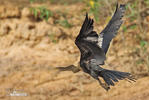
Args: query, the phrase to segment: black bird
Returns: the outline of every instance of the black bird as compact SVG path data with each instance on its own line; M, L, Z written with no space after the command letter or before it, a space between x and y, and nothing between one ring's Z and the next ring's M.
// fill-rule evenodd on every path
M125 5L123 4L117 4L115 12L113 16L107 25L102 32L98 35L93 29L93 23L94 23L93 19L89 18L87 13L86 12L86 17L83 24L79 34L76 39L75 42L81 53L80 61L80 65L84 72L88 73L90 75L99 82L102 87L108 91L110 88L110 86L114 86L114 82L118 82L118 80L122 80L125 79L129 81L135 81L135 79L130 73L111 70L105 69L99 66L104 65L104 61L106 60L106 54L108 50L111 40L117 35L117 31L118 31L123 21L122 20L125 10ZM105 82L106 83L102 83L99 78L100 77L102 77Z

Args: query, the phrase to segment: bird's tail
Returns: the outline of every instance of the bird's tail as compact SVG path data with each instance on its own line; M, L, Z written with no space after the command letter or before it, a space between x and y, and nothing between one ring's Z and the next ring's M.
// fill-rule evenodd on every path
M114 82L118 82L118 80L121 80L125 79L130 82L133 81L135 81L136 80L133 75L129 74L131 73L117 71L104 69L105 70L103 70L99 73L99 77L100 75L104 80L108 86L111 86L109 85L114 86Z

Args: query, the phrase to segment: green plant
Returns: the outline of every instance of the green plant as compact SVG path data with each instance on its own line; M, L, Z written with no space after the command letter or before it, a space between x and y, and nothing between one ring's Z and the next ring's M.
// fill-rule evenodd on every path
M131 24L130 29L136 29L137 25L135 24L133 25L132 26Z
M35 0L29 0L30 4L31 3L35 2Z
M29 0L30 3L39 2L45 2L47 0Z
M138 55L137 60L136 58L136 63L139 68L140 65L147 66L148 70L149 73L149 55L148 57L149 53L147 50L148 46L148 42L144 40L140 40L140 48L136 48L136 55Z
M73 4L84 1L82 0L48 0L53 4L60 4L64 5Z
M123 25L122 26L123 32L126 32L127 30L127 26Z
M148 41L142 40L140 42L141 50L142 48L143 52L146 52L147 48L146 45L149 43L147 42Z
M130 21L133 21L137 19L138 11L137 9L138 3L136 0L134 3L128 3L126 6L126 11L129 11L129 15L128 13L126 17L130 19Z
M149 0L144 0L144 2L148 7L149 5Z
M32 8L34 7L30 8L31 12L32 13L34 18L37 20L38 19L42 20L46 20L47 21L49 17L53 16L53 15L52 11L48 10L46 7L40 6L42 7Z
M91 7L90 8L90 11L89 12L94 15L95 20L98 21L99 19L99 7L101 6L99 0L88 0L90 1L86 1L87 6Z
M58 23L62 26L67 28L71 28L73 25L70 23L69 23L67 19L63 19L65 20L59 20Z
M48 35L50 39L52 42L53 43L57 43L58 42L56 38L55 33L52 33Z

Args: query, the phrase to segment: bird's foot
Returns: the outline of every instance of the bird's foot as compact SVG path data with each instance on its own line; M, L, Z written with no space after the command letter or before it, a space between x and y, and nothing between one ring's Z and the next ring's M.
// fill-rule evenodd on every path
M111 88L110 87L108 84L104 83L101 82L99 78L98 80L99 84L107 91Z
M103 84L99 84L107 91L111 88L105 83L101 83Z

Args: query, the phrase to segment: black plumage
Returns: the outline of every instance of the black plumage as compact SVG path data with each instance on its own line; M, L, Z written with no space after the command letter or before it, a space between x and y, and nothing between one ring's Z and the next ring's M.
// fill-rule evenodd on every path
M80 61L80 65L84 72L88 73L89 74L94 78L99 81L100 84L104 89L109 90L110 88L110 86L114 86L114 82L118 82L118 80L121 80L126 79L131 81L135 81L134 77L129 73L105 69L99 66L104 65L104 61L106 60L106 54L108 50L111 40L117 35L117 31L118 31L123 21L122 20L125 10L125 5L119 5L117 4L115 12L113 16L105 28L99 35L94 31L93 30L93 25L94 21L88 17L88 14L87 14L79 34L76 39L75 42L81 53ZM104 80L106 84L104 84L100 81L99 77L102 77Z

